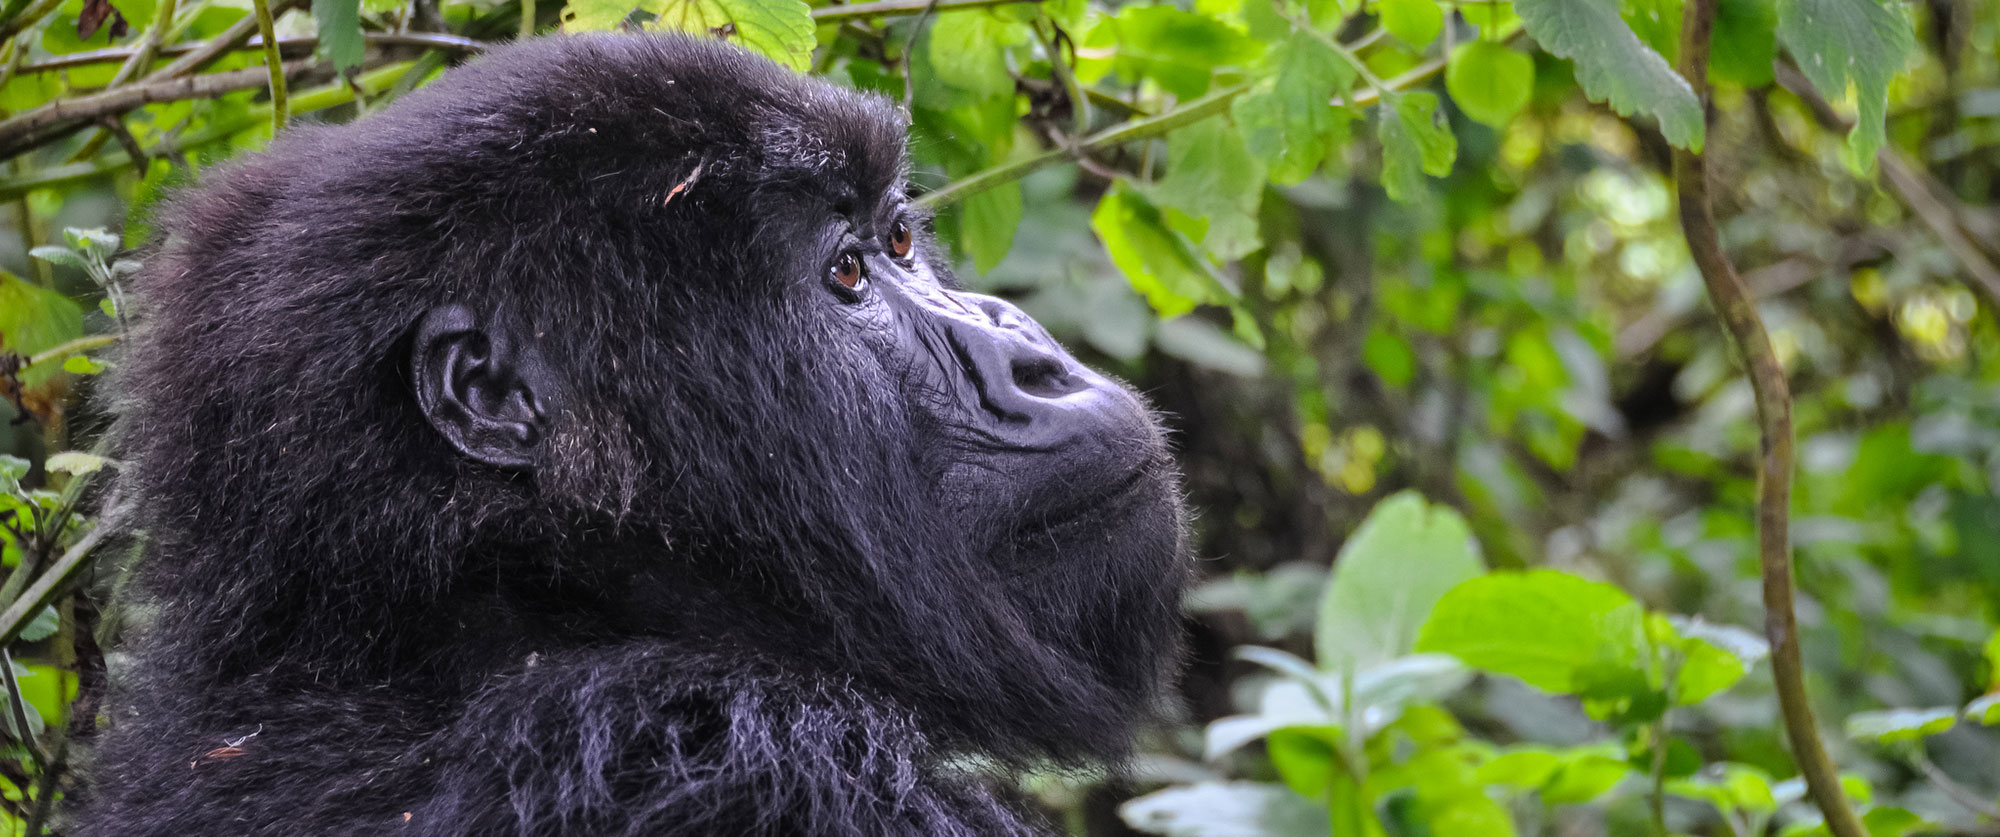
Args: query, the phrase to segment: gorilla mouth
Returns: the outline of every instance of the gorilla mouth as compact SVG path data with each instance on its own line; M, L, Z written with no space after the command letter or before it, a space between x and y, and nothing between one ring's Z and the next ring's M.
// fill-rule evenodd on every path
M1158 482L1151 464L1140 464L1127 474L1108 484L1104 490L1072 495L1064 502L1053 506L1046 512L1023 524L1023 533L1033 535L1057 535L1073 529L1086 528L1095 531L1102 529L1107 521L1122 519L1130 515L1140 499Z

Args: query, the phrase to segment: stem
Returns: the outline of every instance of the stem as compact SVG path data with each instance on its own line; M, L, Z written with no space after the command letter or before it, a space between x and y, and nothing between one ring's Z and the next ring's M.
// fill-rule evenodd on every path
M0 681L4 682L10 714L17 733L17 738L30 755L39 770L45 771L49 769L48 756L42 752L29 727L26 705L16 676L13 671L14 664L10 653L4 647L0 647Z
M1711 206L1707 171L1702 154L1674 149L1674 177L1678 190L1680 220L1692 257L1732 341L1746 367L1754 395L1760 434L1757 517L1766 634L1781 712L1791 748L1810 793L1833 837L1867 837L1845 796L1835 766L1820 740L1804 681L1804 668L1793 606L1793 573L1789 533L1789 505L1795 458L1789 383L1750 293L1722 248ZM1684 7L1680 71L1708 112L1707 69L1716 0L1687 0Z
M1380 95L1386 95L1389 91L1384 81L1377 76L1358 56L1354 50L1360 47L1351 48L1342 44L1336 39L1312 26L1309 21L1300 17L1285 17L1296 30L1304 32L1324 44L1345 60L1368 85ZM1278 13L1282 16L1286 13L1281 0L1274 0ZM1378 36L1371 33L1371 37L1364 39L1369 42Z
M280 54L269 0L252 0L259 33L264 46L265 62L268 71L272 105L272 121L274 132L281 131L286 127L289 118L284 65Z
M153 24L149 27L145 38L137 48L133 49L107 86L118 87L135 78L151 63L171 26L178 7L178 0L159 0Z
M521 18L517 38L523 40L531 37L535 34L536 26L536 0L520 0L520 10Z
M150 104L210 97L258 86L264 81L265 71L254 68L153 81L149 80L75 98L58 100L0 122L0 156L10 156L38 145L65 126L79 122L90 123L108 115L117 114ZM282 77L285 65L275 65L274 76L279 77L280 92L273 100L275 106L283 108ZM311 62L302 60L291 64L291 70L304 70Z
M42 19L60 8L64 0L38 0L26 10L0 23L0 43L7 43Z
M121 337L117 334L108 333L75 338L31 356L15 371L17 375L25 372L43 363L50 362L117 342Z
M1924 777L1935 785L1952 801L1981 817L1989 819L2000 819L2000 806L1985 798L1982 794L1957 782L1929 759L1920 741L1912 752L1910 761Z
M940 0L934 4L926 0L875 0L870 2L820 7L812 10L812 17L819 23L882 16L900 16L914 14L923 14L926 9L934 7L939 12L957 9L979 8L1023 2L1029 0Z
M369 32L362 36L369 46L411 46L471 53L482 52L492 46L486 42L458 35L425 32L379 33ZM43 73L102 63L122 63L138 52L133 47L113 47L65 54L25 64L19 70L24 73ZM309 54L319 41L317 37L281 37L278 42L281 52L301 56ZM182 56L211 49L208 44L184 43L158 47L153 57ZM222 45L215 53L263 49L262 38L250 38L242 43Z
M53 602L65 584L77 575L92 552L106 536L115 521L115 514L108 514L100 517L91 530L42 573L0 615L0 654L4 654L5 647L12 644L40 610Z

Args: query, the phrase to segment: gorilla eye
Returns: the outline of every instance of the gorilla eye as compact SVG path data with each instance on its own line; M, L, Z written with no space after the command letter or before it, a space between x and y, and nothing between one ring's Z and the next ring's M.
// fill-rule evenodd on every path
M907 223L902 221L897 221L893 228L890 238L890 248L893 255L899 259L908 257L911 251L913 243L912 233Z
M841 254L829 268L829 277L843 287L850 290L857 290L865 277L864 265L856 252L849 251Z

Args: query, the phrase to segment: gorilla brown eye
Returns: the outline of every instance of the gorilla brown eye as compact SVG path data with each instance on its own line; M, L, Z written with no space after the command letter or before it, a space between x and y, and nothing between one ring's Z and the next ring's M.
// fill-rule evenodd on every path
M893 228L890 239L890 248L893 255L899 259L908 257L912 249L913 237L909 226L904 221L898 221Z
M851 251L841 254L829 269L829 275L833 280L849 290L857 289L865 277L862 261L857 254Z

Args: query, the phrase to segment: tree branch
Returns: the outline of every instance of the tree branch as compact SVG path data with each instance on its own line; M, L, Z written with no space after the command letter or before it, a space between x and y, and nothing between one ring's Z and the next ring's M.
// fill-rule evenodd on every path
M289 113L286 79L287 70L279 51L275 30L274 17L270 0L251 0L263 46L271 100L273 104L272 119L274 132L283 130L288 125Z
M812 16L818 23L835 22L861 18L923 14L927 8L934 6L937 13L956 9L979 8L1023 2L1029 0L940 0L934 4L925 0L874 0L870 2L828 6L812 9Z
M1674 175L1678 191L1680 220L1693 260L1748 373L1755 401L1760 435L1757 523L1765 621L1777 694L1788 740L1809 792L1834 837L1866 837L1866 833L1846 799L1834 765L1821 743L1804 682L1804 669L1793 604L1793 572L1789 532L1790 497L1795 458L1790 395L1786 375L1748 289L1723 250L1711 207L1707 169L1703 155L1675 148ZM1709 110L1708 61L1716 0L1689 0L1684 4L1680 72L1703 104L1705 114Z
M364 41L371 46L412 46L471 53L481 52L492 46L486 42L461 36L442 33L409 32L405 33L364 33ZM43 73L102 63L122 63L138 52L132 47L115 47L67 54L25 64L18 70L22 73ZM281 53L293 57L309 56L319 41L316 36L280 38L278 42ZM184 43L157 48L154 57L183 56L211 48L209 43ZM253 37L241 43L225 45L216 53L231 51L259 51L263 49L261 38Z
M75 98L57 100L0 122L0 157L11 157L33 147L38 134L46 136L45 129L74 122L89 123L108 115L117 114L150 104L209 97L257 87L266 82L267 71L263 66L219 73L142 82ZM312 65L308 59L283 65L283 72L297 73Z
M1243 84L1216 91L1156 115L1119 124L1099 131L1068 148L1054 148L1035 155L1006 163L969 175L917 199L918 204L933 208L944 206L991 188L1022 178L1042 168L1077 156L1134 141L1153 138L1225 111L1236 97L1247 91L1251 85ZM1389 92L1407 87L1432 76L1445 66L1444 58L1434 58L1382 83ZM1365 106L1378 101L1384 89L1372 89L1352 95L1346 102L1346 106Z

